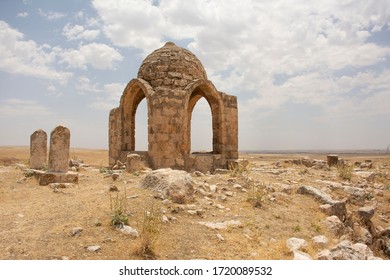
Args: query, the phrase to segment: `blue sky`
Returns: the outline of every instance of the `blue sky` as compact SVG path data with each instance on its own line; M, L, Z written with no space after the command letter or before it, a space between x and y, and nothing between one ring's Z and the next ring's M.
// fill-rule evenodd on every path
M386 149L390 142L390 0L364 1L343 0L337 1L271 0L213 1L201 0L187 1L100 0L86 1L0 0L0 126L1 130L0 145L28 145L30 134L40 127L49 133L56 125L63 124L71 130L73 147L94 148L108 148L108 110L118 106L121 94L126 84L137 75L137 71L145 56L169 40L192 51L202 62L211 81L216 85L217 89L237 96L239 104L239 150L338 149ZM207 103L202 99L195 107L192 123L192 136L193 150L211 149L211 113ZM145 100L136 112L136 149L147 150L147 119Z

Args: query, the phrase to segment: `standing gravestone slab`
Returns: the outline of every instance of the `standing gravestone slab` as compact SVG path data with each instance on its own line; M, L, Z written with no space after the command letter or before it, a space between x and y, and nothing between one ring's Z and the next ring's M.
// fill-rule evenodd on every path
M47 159L47 133L41 129L37 129L30 137L30 168L35 169L44 169L46 165Z
M67 172L69 164L70 140L70 133L69 129L63 126L57 126L51 133L50 146L49 157L49 161L48 172Z

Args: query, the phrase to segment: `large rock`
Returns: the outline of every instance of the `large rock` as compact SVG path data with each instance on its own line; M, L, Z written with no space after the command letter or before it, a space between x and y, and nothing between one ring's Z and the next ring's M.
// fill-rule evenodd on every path
M362 207L357 210L357 213L361 220L363 220L365 222L369 221L373 216L375 212L375 207L373 206L364 206L366 207Z
M194 200L194 188L195 184L190 174L184 171L178 170L173 170L169 168L164 169L160 169L148 172L143 179L141 183L141 188L148 188L153 189L159 192L165 198L170 198L173 202L182 204L190 202Z
M335 235L340 236L343 234L345 230L345 226L344 225L337 216L329 216L331 217L327 217L323 222L325 226L335 234Z
M350 241L346 240L341 242L334 247L330 251L329 259L334 260L360 260L375 259L374 255L370 248L366 245L361 243L357 243L353 244Z
M302 194L313 196L316 199L325 204L327 204L331 205L332 209L332 215L336 215L342 222L345 219L347 210L346 209L346 202L344 201L333 200L329 195L322 191L314 187L310 186L302 186L298 188L297 193Z
M307 246L308 245L306 240L298 238L292 237L286 241L286 244L290 251L299 250L302 248L306 248Z

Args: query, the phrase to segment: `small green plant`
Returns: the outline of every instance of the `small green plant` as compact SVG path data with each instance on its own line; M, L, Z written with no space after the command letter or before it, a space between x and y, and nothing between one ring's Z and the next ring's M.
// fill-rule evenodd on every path
M110 193L110 202L111 210L113 213L111 221L111 223L114 227L118 227L120 228L124 226L124 225L128 225L128 217L126 213L127 209L126 193L126 189L124 189L124 194L120 196L119 192L116 192L115 196Z
M296 226L292 226L294 227L292 228L294 232L300 232L301 230L301 229L300 225L294 225Z
M318 234L319 234L323 231L322 230L321 226L320 226L317 224L313 222L311 224L311 228Z
M143 218L139 225L140 231L140 245L135 254L145 259L156 259L155 246L159 236L161 227L161 216L159 211L155 208L153 203L149 209L144 209Z
M99 170L100 173L105 174L112 175L114 173L113 170L105 167L100 167Z
M371 192L369 192L365 194L365 199L369 201L373 199L374 197L373 193Z
M253 179L249 178L246 178L246 184L248 191L248 196L247 201L255 208L261 208L263 203L265 199L266 191L266 186L264 183L256 184L254 183Z
M353 167L352 165L344 164L340 164L342 165L338 165L338 174L340 178L344 180L351 181L351 180L353 176Z
M228 164L229 174L232 177L241 177L246 173L249 171L249 163L248 165L242 164L238 162L231 162Z
M301 175L305 175L309 173L309 172L308 168L304 168L300 170L299 170L298 174Z

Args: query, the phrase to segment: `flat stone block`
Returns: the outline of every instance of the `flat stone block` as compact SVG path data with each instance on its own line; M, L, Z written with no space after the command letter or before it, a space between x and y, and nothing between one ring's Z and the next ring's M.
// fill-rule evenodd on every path
M50 185L48 184L55 183L71 183L78 184L78 175L77 173L69 172L65 173L53 172L47 172L42 174L41 174L39 178L39 184L43 186Z

